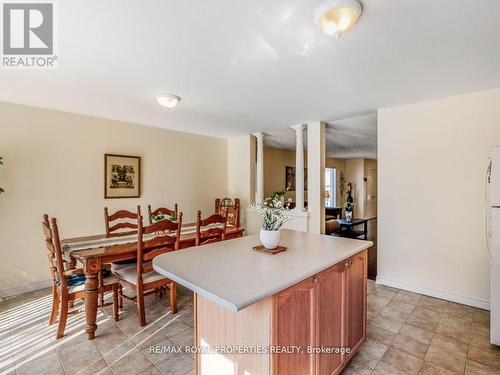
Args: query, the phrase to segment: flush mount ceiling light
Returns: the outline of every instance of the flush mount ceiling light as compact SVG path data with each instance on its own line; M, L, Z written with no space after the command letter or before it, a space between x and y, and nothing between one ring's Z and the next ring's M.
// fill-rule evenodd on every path
M157 102L162 106L169 109L176 107L176 106L180 100L180 97L175 95L169 94L162 94L156 96Z
M356 0L328 0L319 5L315 10L314 15L314 21L317 27L323 32L327 34L338 38L351 29L352 29L362 14L362 7L360 2Z

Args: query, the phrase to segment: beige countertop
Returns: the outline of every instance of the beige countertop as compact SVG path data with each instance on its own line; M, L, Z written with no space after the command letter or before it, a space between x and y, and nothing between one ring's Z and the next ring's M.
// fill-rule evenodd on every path
M239 311L264 298L277 293L373 245L370 241L357 240L289 230L282 230L280 245L288 247L287 251L271 255L251 249L260 244L259 235L253 235L197 247L167 253L154 258L153 263L154 269L161 274L232 311Z

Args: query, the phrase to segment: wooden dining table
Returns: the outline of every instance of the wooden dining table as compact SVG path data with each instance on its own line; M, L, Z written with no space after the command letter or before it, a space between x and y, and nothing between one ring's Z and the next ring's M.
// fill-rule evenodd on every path
M98 275L103 265L116 262L136 259L137 251L137 240L132 242L107 246L97 246L80 249L72 251L70 255L72 259L82 264L86 279L85 282L85 303L86 325L86 331L89 340L94 339L97 326L96 321L98 302ZM106 238L105 234L80 237L68 238L61 241L61 246L70 245L73 243L84 243L87 241L91 244ZM181 233L180 248L183 249L195 246L195 232L187 230L186 233ZM226 229L226 239L241 237L244 231L243 227L229 226ZM163 245L158 244L159 248ZM183 226L183 231L185 230L185 226Z

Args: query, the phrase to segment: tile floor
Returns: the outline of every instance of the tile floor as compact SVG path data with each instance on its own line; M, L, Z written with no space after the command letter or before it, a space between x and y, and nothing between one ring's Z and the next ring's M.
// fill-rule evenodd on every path
M47 327L51 298L48 290L33 292L0 304L0 374L173 374L177 375L192 374L193 358L184 352L173 354L150 354L150 346L192 345L193 339L193 308L191 292L179 287L179 314L173 315L168 312L168 300L151 296L147 298L147 317L149 324L142 328L138 324L134 305L126 300L120 321L115 323L111 317L111 306L99 309L97 338L89 342L84 332L84 313L69 317L65 338L55 341L55 326ZM368 313L368 339L343 374L375 375L408 374L470 374L500 374L500 349L490 345L488 340L489 312L378 285L369 280Z

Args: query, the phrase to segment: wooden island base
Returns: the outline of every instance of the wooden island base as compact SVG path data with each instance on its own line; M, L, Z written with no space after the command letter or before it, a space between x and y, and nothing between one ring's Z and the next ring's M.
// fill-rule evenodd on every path
M367 261L367 249L270 297L265 298L238 312L233 312L197 294L195 296L195 346L217 348L217 354L196 354L195 373L201 375L330 375L340 373L351 359L365 339L366 335ZM268 350L261 354L236 353L235 351ZM270 353L273 347L277 350L287 350L292 353ZM342 351L350 348L349 354ZM331 354L324 354L325 349Z

